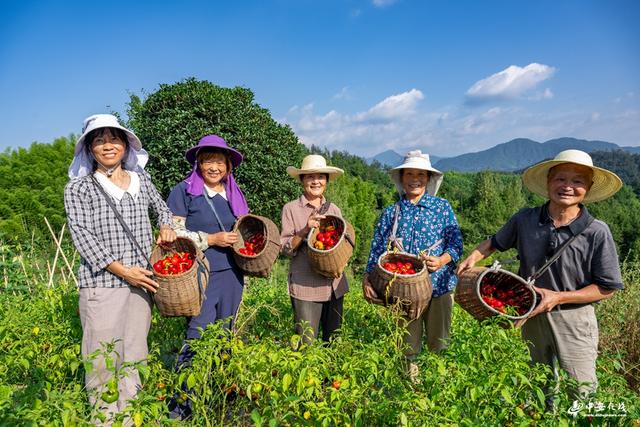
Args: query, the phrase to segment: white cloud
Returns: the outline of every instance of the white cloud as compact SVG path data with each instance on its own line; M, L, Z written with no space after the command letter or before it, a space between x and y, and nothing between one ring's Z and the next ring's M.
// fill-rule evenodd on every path
M512 65L505 69L488 77L478 81L470 88L467 91L465 95L470 101L483 101L495 99L509 99L518 98L541 82L550 78L555 72L555 68L542 64L532 63L524 67ZM547 99L554 96L550 89L546 89L542 95L542 98Z
M376 7L381 8L389 6L397 2L397 0L372 0L372 4Z
M349 88L349 86L344 86L339 92L333 95L332 99L337 100L348 100L352 99L351 92Z
M413 114L418 103L425 98L423 94L420 90L414 88L409 91L394 95L388 97L371 108L367 111L356 115L356 119L360 121L375 120L390 120Z

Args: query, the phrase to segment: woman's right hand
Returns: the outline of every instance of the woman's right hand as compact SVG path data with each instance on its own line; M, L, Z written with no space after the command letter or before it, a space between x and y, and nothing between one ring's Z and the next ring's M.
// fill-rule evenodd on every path
M373 288L368 278L368 274L363 275L363 293L365 300L371 303L376 304L383 304L383 300L379 299L377 294Z
M138 266L132 266L124 269L122 274L122 278L126 281L132 286L144 289L152 293L156 293L159 286L159 284L152 279L153 273L150 271L145 269Z
M234 232L216 232L218 233L209 234L208 239L209 246L229 247L238 241L238 234Z
M320 220L326 218L326 216L313 212L309 217L307 222L307 226L308 230L312 229L313 228L319 228L320 226Z

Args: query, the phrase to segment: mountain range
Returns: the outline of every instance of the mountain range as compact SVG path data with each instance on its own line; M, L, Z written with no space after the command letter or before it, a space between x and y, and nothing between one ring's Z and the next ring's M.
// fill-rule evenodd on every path
M563 137L546 141L542 143L526 138L519 138L503 143L482 151L444 158L433 156L431 158L432 165L436 168L443 171L451 171L474 172L484 170L507 171L515 171L523 169L533 164L546 159L552 158L561 151L568 149L579 149L587 152L623 150L630 153L640 153L640 147L623 147L610 142L585 140L567 137ZM386 166L396 166L402 161L403 156L392 150L388 150L367 160L375 160Z

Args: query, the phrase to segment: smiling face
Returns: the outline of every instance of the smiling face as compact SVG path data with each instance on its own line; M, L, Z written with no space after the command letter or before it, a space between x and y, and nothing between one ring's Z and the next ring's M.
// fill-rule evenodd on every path
M315 173L313 174L306 174L302 176L301 181L303 186L305 197L308 199L314 199L322 196L326 188L327 182L327 175L322 173Z
M583 201L592 184L593 172L589 167L570 163L566 163L554 167L549 170L547 181L547 188L550 201L559 207L565 208L577 205Z
M407 198L410 201L414 202L419 200L426 191L426 188L429 181L429 172L424 170L411 168L401 169L401 182Z
M121 163L127 151L127 143L125 134L117 129L107 128L96 129L96 130L89 134L87 138L89 142L92 155L99 164L105 168L109 169L114 167Z
M198 154L197 159L199 169L203 177L205 183L209 188L214 188L220 185L222 180L231 170L231 165L229 160L225 154L221 152L216 152L206 151Z

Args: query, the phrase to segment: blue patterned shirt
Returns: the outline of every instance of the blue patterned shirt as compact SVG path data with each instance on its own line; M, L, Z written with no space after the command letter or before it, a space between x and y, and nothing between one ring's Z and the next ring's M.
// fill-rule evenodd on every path
M422 251L431 248L430 255L435 256L440 256L446 252L451 256L452 261L435 272L431 273L431 278L433 285L433 296L438 297L453 290L458 282L455 273L455 265L462 255L463 248L462 235L455 215L448 201L425 193L415 206L404 197L400 202L400 211L396 235L397 239L402 239L404 250L409 253L418 254ZM393 225L396 208L395 204L384 209L377 224L372 241L366 272L371 272L380 256L386 251Z

